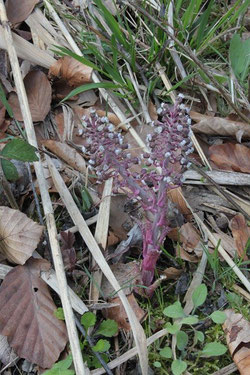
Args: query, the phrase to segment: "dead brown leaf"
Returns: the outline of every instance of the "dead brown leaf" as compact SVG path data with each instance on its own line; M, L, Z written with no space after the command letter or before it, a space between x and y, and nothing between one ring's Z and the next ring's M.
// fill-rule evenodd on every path
M250 173L250 166L249 162L250 156L250 149L240 144L225 143L221 145L214 145L209 148L209 154L210 158L215 164L219 169L230 170L238 172L246 173Z
M68 85L77 87L78 86L91 81L91 77L93 69L87 66L73 58L69 56L65 56L56 61L56 63L51 66L49 72L49 76L55 76L64 80L65 80Z
M39 242L43 231L43 227L38 224L30 219L24 214L17 210L2 206L0 209L0 250L6 257L9 261L18 264L24 264L31 256L33 252L36 248L38 243Z
M192 130L196 133L201 133L211 135L229 136L233 136L240 142L242 138L250 138L250 128L248 124L237 121L233 121L229 119L216 117L206 116L202 114L195 112L191 111L190 113L191 119L199 123L192 125Z
M32 118L33 122L39 121L43 121L47 115L50 109L50 105L52 96L52 92L50 84L46 76L43 72L36 70L38 71L32 71L27 74L24 79L24 83L27 95ZM15 118L19 121L23 121L23 119L17 95L15 92L11 92L9 97L8 102L12 109L14 113Z
M184 260L192 263L197 263L199 262L199 258L195 255L192 255L190 254L185 250L181 247L177 248L176 249L176 257L179 257Z
M120 305L107 309L103 310L103 313L106 319L112 319L116 321L120 329L124 329L126 331L130 331L131 329L127 315L122 303L119 297L117 297L110 300L110 303L115 303ZM140 321L144 318L145 314L144 310L141 309L136 300L133 294L131 294L127 296L130 305L139 321Z
M163 274L168 278L166 279L170 279L177 280L179 278L183 271L182 269L178 269L173 267L170 267L166 268L163 272Z
M185 201L183 198L182 191L181 187L177 187L179 188L171 189L169 190L167 194L168 196L171 200L177 207L179 211L183 214L186 220L189 221L192 219L192 214Z
M193 252L197 254L195 255L200 255L203 251L201 242L200 241L200 235L196 228L190 223L186 223L185 225L184 223L180 229L180 239L182 243L183 247L187 252L191 253Z
M233 217L230 223L230 228L231 228L235 243L237 251L239 257L243 257L244 260L248 260L248 258L246 254L246 245L249 239L250 235L250 230L243 215L239 213Z
M229 350L235 363L238 368L241 375L250 375L250 347L249 349L250 341L250 324L240 313L236 313L231 309L225 310L227 318L223 326L226 335L226 339Z
M46 148L47 148L51 151L57 156L62 159L69 165L73 168L81 173L86 173L86 164L84 159L75 149L64 143L52 140L45 140L41 142Z
M77 261L75 249L74 247L75 237L73 233L69 231L62 231L60 232L62 245L61 249L64 265L66 270L70 272L74 270L76 262Z
M110 266L110 267L116 278L119 284L123 290L126 295L130 294L133 289L134 285L138 283L137 281L140 276L140 269L137 263L135 262L130 262L125 264L123 263L117 263ZM103 277L101 287L101 289L105 299L106 299L110 298L115 291L106 277Z
M40 271L48 271L50 264L45 260L32 258L23 266L17 266L7 274L0 288L0 333L8 338L8 342L20 357L28 360L32 363L38 364L41 368L51 368L56 361L67 342L67 335L65 325L63 321L57 319L54 314L56 307L52 299L47 285L40 277Z
M24 0L20 1L14 0L7 0L6 3L6 10L8 19L12 24L16 24L21 22L25 20L31 13L36 5L37 4L39 3L39 0Z

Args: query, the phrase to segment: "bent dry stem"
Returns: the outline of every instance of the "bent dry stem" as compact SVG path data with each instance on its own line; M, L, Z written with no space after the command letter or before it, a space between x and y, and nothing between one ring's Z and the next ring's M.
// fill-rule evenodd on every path
M187 157L193 150L191 139L191 120L188 114L188 110L182 102L181 94L174 105L162 104L158 110L159 120L152 122L152 133L147 136L148 151L138 156L131 156L130 145L125 142L121 133L115 131L115 127L110 123L107 117L99 117L93 109L88 119L85 115L82 119L83 133L86 141L82 151L89 156L89 168L95 171L98 184L112 177L114 181L114 192L123 191L129 198L140 204L144 213L144 217L142 221L137 220L142 232L143 242L142 281L145 286L150 286L153 280L155 267L161 252L160 249L169 230L167 191L182 184L184 170L190 166ZM135 165L138 171L132 171Z

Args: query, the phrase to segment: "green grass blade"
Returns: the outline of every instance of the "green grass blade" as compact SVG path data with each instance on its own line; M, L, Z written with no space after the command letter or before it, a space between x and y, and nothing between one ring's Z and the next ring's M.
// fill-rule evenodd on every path
M84 85L78 87L70 92L60 103L62 103L69 99L70 98L83 92L93 89L103 88L106 89L116 89L120 88L120 86L112 83L113 82L100 82L96 83L91 83Z

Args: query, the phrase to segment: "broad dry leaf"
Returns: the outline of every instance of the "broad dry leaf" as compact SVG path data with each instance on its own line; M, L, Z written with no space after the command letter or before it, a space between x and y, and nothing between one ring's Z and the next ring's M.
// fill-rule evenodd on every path
M176 205L178 209L184 216L187 222L188 221L192 220L192 214L185 201L183 197L182 191L181 187L177 187L179 188L170 189L167 194L171 201Z
M17 0L7 0L6 5L7 16L9 21L13 24L16 24L26 20L33 10L36 5L41 0L21 0L23 1Z
M185 250L184 249L183 247L180 247L176 248L176 257L178 257L186 261L193 263L197 263L199 262L199 258L195 255L192 255Z
M243 215L239 212L238 214L234 216L230 222L230 228L231 228L235 243L237 251L239 257L243 257L244 260L248 260L248 258L246 254L246 245L249 239L250 235L250 230Z
M193 223L186 223L185 225L184 223L180 229L180 239L185 249L189 252L191 252L195 250L195 248L199 245L200 241L200 237L199 233L196 228L191 224Z
M250 173L250 166L249 162L250 158L250 149L240 144L225 143L221 145L214 145L209 148L209 154L210 158L215 164L219 169L228 170L245 173Z
M13 367L17 358L18 360L18 357L16 353L14 351L9 345L6 337L2 335L0 335L0 361L5 365L10 364L10 362Z
M121 287L126 295L131 293L131 292L136 284L140 284L141 283L137 281L140 279L141 272L140 274L140 269L137 262L130 262L125 264L123 263L117 263L110 266L110 267L118 282ZM103 277L101 286L101 290L105 299L106 299L110 298L115 291L106 277Z
M248 124L237 121L233 121L229 119L216 117L207 116L196 112L190 111L190 115L192 119L198 123L192 125L192 130L196 133L201 133L211 135L230 136L234 136L239 142L243 138L250 138L250 128Z
M227 318L223 326L226 336L227 344L230 352L235 363L238 368L241 375L250 375L250 322L243 318L242 314L236 313L231 309L225 310Z
M47 148L51 151L57 156L62 159L69 165L73 168L81 173L86 173L86 164L84 159L75 149L64 143L59 142L52 140L45 140L41 142L41 143Z
M165 278L170 279L177 280L184 271L182 269L178 269L173 267L170 267L166 268L163 272L163 274L167 277Z
M52 299L47 285L40 277L40 271L48 271L50 264L45 260L32 258L23 266L17 266L7 274L0 288L0 334L6 336L10 345L20 357L38 365L43 368L51 368L56 361L67 342L67 335L65 325L63 321L57 319L54 314L56 307Z
M24 264L31 256L33 252L36 248L38 243L39 242L43 231L43 227L38 224L27 217L26 215L19 211L1 205L0 210L0 250L6 257L9 261L18 264Z
M93 69L87 66L75 59L69 56L66 56L56 61L56 63L50 67L49 74L51 76L55 76L64 80L70 86L76 87L83 84L91 81L91 77Z
M119 306L114 306L114 307L103 310L103 313L106 319L111 319L116 321L120 329L124 329L126 331L130 331L131 329L128 318L122 303L119 297L116 297L109 301L112 303L119 304ZM136 300L133 294L131 294L127 296L128 301L132 308L139 322L140 321L145 317L145 311L141 309Z
M31 113L32 119L34 122L39 121L43 121L47 115L50 109L50 105L52 96L52 91L51 86L46 76L43 72L36 70L38 71L32 71L27 74L24 79L24 83L28 99L29 106ZM23 121L23 119L17 95L16 93L12 92L9 97L8 102L12 109L14 113L15 118L19 121Z

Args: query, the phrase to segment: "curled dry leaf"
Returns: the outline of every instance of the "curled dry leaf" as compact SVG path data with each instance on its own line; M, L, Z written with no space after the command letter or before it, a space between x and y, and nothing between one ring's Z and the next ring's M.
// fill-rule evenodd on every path
M188 221L192 220L192 214L185 201L183 197L181 186L177 188L169 190L167 194L170 199L177 207L180 212L185 218Z
M117 297L110 300L111 303L118 304L118 306L103 310L103 315L104 315L106 319L112 319L116 321L120 329L124 329L126 331L130 331L131 329L128 318L122 303L119 297ZM134 312L138 320L140 321L144 318L145 314L144 310L141 309L136 300L133 294L129 294L127 297L128 301Z
M240 144L225 143L221 145L214 145L209 148L209 154L210 158L215 164L219 169L230 170L238 172L246 173L250 173L250 166L249 162L250 156L250 149Z
M38 224L30 219L24 214L17 210L2 206L0 209L0 250L6 257L9 261L15 263L20 264L24 264L31 256L34 250L35 250L40 239L43 231L43 227Z
M70 86L76 87L83 84L91 81L91 77L93 69L87 66L75 59L69 56L65 56L56 61L56 63L51 66L49 72L49 76L54 76L62 79Z
M46 76L43 72L39 71L31 71L26 75L24 79L24 83L27 95L32 118L33 122L39 121L43 121L47 115L50 109L50 105L52 96L52 92L50 84ZM23 119L17 95L16 93L12 92L9 97L8 102L12 109L14 113L15 118L19 121L23 121Z
M180 239L182 243L185 250L189 252L189 253L194 252L198 255L201 255L203 251L201 242L200 241L200 235L196 228L190 223L185 223L180 229Z
M52 140L45 140L41 142L43 143L42 144L51 151L57 156L62 159L69 165L73 168L81 173L86 173L86 164L84 158L74 149L68 145L64 143L59 142Z
M6 5L6 10L8 19L12 24L16 24L21 22L28 18L29 14L30 15L37 3L39 3L39 0L24 0L20 1L14 0L7 0Z
M23 266L17 266L7 274L0 288L0 334L6 336L10 345L20 357L38 365L43 368L50 368L57 360L61 352L64 348L67 342L67 335L65 325L63 321L57 319L54 314L56 307L50 295L47 284L40 278L40 271L48 271L50 264L45 260L32 258Z
M226 335L226 339L229 350L235 363L238 368L241 375L250 375L250 324L240 313L236 313L231 309L225 310L227 318L223 325L224 330Z
M211 135L229 136L233 136L240 142L241 138L250 138L250 128L248 124L237 121L233 121L225 118L206 116L202 114L195 112L191 111L190 114L192 120L198 122L192 126L192 130L196 133L201 133Z
M235 243L237 251L239 257L243 257L244 260L248 260L248 258L246 254L246 245L249 239L250 235L250 230L243 215L240 213L233 217L230 223L230 228L231 228Z

